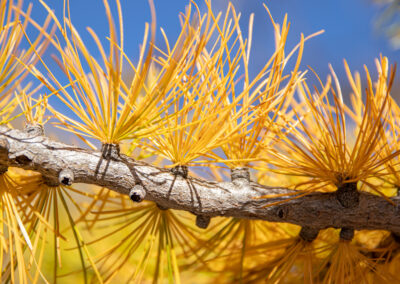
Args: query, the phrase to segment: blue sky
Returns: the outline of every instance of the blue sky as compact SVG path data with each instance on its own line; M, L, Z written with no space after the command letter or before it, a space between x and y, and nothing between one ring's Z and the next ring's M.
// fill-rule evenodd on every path
M328 63L332 64L342 82L345 91L347 81L344 74L343 59L347 60L352 70L360 70L363 75L363 65L366 64L371 71L375 70L374 58L378 57L380 53L389 57L390 62L399 61L399 52L391 48L388 39L373 27L373 22L379 14L379 7L368 0L272 0L268 1L254 0L234 0L233 3L238 11L242 11L242 29L246 32L249 15L255 12L255 25L253 39L253 49L251 55L251 67L253 74L259 70L272 53L273 43L273 35L272 26L262 4L266 3L276 21L281 22L286 12L291 23L288 46L292 47L299 41L300 33L308 35L324 28L325 33L307 42L305 48L303 59L303 70L309 65L324 79L329 72ZM72 21L84 39L86 44L91 47L95 55L96 49L93 42L86 31L87 26L92 27L104 42L108 32L107 24L102 0L70 0ZM121 0L124 16L125 42L126 51L131 58L137 55L143 36L145 22L150 22L150 12L147 0ZM166 1L162 0L154 0L156 8L158 28L163 26L171 42L177 37L180 25L178 19L178 13L184 10L189 0ZM62 0L47 1L47 3L60 17L62 14ZM36 19L44 17L44 10L38 1L34 1L34 11L33 15ZM215 11L224 10L228 2L224 0L213 0ZM198 4L201 10L205 11L205 4L200 0ZM114 6L114 0L109 0L110 5ZM161 35L158 31L158 40L161 41Z

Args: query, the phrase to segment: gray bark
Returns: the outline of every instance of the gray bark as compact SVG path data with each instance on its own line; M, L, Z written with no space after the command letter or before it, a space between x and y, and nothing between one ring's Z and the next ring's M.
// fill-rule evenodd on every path
M263 195L290 193L295 191L285 188L271 187L248 181L243 177L239 177L231 182L216 182L174 174L171 170L159 168L123 155L118 158L112 156L108 160L101 152L80 148L57 142L34 132L27 132L0 126L0 169L12 166L39 172L55 184L60 182L68 184L75 183L96 184L127 195L133 192L139 196L138 200L143 198L155 202L163 208L168 208L189 211L205 220L209 217L220 216L266 220L274 222L286 222L317 230L331 227L360 230L365 229L388 230L400 234L400 197L391 198L395 205L378 196L360 192L358 206L346 208L339 201L336 193L315 193L277 205L264 207L274 202L288 200L287 196L276 198L254 199Z

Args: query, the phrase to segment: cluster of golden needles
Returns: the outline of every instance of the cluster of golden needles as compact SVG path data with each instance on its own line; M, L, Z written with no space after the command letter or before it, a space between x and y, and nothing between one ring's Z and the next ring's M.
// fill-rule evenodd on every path
M265 6L275 32L275 50L255 77L249 75L253 20L250 16L248 38L241 32L239 15L231 3L224 13L214 14L210 0L205 0L207 10L203 14L193 0L181 16L181 32L175 43L170 43L165 32L161 29L166 49L159 48L155 42L156 23L154 5L150 0L153 22L146 28L139 59L130 59L124 51L124 33L121 4L116 0L118 29L108 2L103 0L109 25L108 50L93 30L88 29L101 55L101 62L93 56L72 24L68 1L64 1L64 17L60 21L45 1L39 0L48 17L42 25L30 17L31 5L24 11L22 1L0 0L0 123L12 127L12 118L24 115L28 125L44 125L50 118L59 127L76 135L94 149L96 141L138 159L146 159L161 167L166 164L182 176L200 174L196 169L206 169L215 180L222 181L229 178L225 169L250 169L255 180L262 184L284 184L297 190L291 198L298 198L316 191L337 191L339 200L344 207L351 208L358 202L357 190L368 191L386 198L396 195L400 185L398 141L400 108L390 95L395 73L385 56L376 61L378 79L374 81L366 68L366 86L361 86L361 75L352 73L345 61L345 68L352 90L348 105L333 68L325 83L317 76L321 86L313 89L308 85L306 72L299 69L306 40L320 33L300 37L299 44L287 51L286 43L290 25L286 16L281 25L275 21ZM289 283L395 283L400 281L394 270L399 264L399 236L388 231L355 232L351 229L315 231L311 228L253 220L215 218L206 231L194 227L194 217L186 212L178 212L147 201L139 204L131 203L129 198L104 188L61 186L36 173L11 168L7 170L0 167L0 277L3 282L17 283L71 281L76 278L89 282L109 283L122 281L183 283L194 274L198 282ZM56 51L55 58L65 77L59 79L42 56L48 44ZM62 101L74 117L50 106L52 99ZM33 26L41 35L32 40L28 31ZM124 71L133 74L131 82L124 81ZM293 70L284 70L290 60L294 62ZM18 47L24 41L30 46L26 51Z

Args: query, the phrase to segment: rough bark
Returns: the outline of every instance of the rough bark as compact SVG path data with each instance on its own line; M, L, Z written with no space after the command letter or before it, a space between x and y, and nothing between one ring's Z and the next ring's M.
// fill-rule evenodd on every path
M392 198L394 205L380 197L366 193L359 193L359 202L357 206L349 208L344 207L339 201L336 193L314 193L277 205L264 207L274 202L288 200L287 196L277 198L255 199L263 195L294 193L291 189L272 187L258 184L239 177L231 182L215 182L190 177L186 178L167 169L158 168L122 155L116 159L113 155L109 158L100 152L80 148L53 141L44 136L0 126L0 169L11 166L39 172L54 182L96 184L127 195L135 193L140 186L140 194L144 199L156 202L161 207L188 211L201 217L227 216L239 218L247 218L290 223L317 230L330 227L360 230L365 229L381 229L400 234L400 197Z

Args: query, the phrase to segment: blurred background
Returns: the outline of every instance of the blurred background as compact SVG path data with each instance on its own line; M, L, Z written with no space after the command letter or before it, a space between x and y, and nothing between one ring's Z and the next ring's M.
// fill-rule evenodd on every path
M241 23L242 31L247 32L250 14L255 13L252 46L250 58L250 74L255 75L264 65L273 54L275 42L273 28L268 15L263 6L263 2L268 6L276 22L281 23L287 12L291 27L287 44L288 52L299 42L301 33L306 36L324 29L324 33L306 42L301 69L306 70L309 66L314 69L323 81L330 72L327 64L331 63L341 83L343 94L347 95L350 91L342 60L346 59L352 71L360 71L364 80L364 65L366 65L375 80L377 75L374 59L382 55L388 57L391 63L399 62L400 46L398 33L399 1L395 0L380 1L376 0L265 0L232 0L236 10L241 12ZM108 47L108 25L102 0L70 0L70 9L72 21L92 55L101 61L97 46L85 28L89 26L96 32L105 47ZM138 57L139 47L143 40L145 23L151 21L150 9L147 0L121 0L124 20L125 53L136 63ZM160 26L164 29L171 44L175 41L180 31L179 13L184 11L190 0L154 0L157 17L157 46L164 47L162 35L159 30ZM25 6L30 2L34 3L32 18L42 23L47 13L37 0L25 0ZM63 13L63 0L46 1L61 21ZM61 71L51 57L56 51L51 46L43 57L44 61L49 64L50 69ZM225 11L229 2L225 0L213 0L214 12ZM79 259L71 253L70 261L65 264L80 270ZM400 100L399 71L396 78L393 96ZM62 131L50 131L52 138L68 136ZM195 1L203 13L207 10L203 0ZM108 0L110 4L117 20L115 0ZM310 71L306 80L316 83L315 77ZM59 109L64 107L55 99L54 106ZM289 66L285 72L291 71ZM72 141L77 145L80 141ZM69 134L68 139L74 139Z
M332 65L341 82L344 95L349 88L343 65L343 59L347 60L352 71L360 71L363 79L365 64L374 77L376 73L374 60L381 54L388 57L391 63L399 62L400 46L398 38L399 10L400 0L328 0L324 1L316 0L233 0L234 7L242 13L241 23L242 31L246 32L249 18L251 13L255 13L252 51L250 58L251 73L254 74L261 69L273 52L274 40L272 25L264 8L263 3L268 6L276 22L282 22L286 12L291 23L288 44L288 50L298 44L301 32L306 36L320 30L326 30L323 34L306 42L302 64L303 70L310 66L315 70L321 78L325 79L329 72L328 63ZM92 27L107 47L108 28L102 0L70 0L71 14L72 21L84 40L85 44L91 49L94 56L98 55L94 42L86 30L88 26ZM138 58L139 46L143 39L145 22L151 22L149 5L147 0L121 0L124 16L125 51L132 58ZM179 13L184 11L190 0L176 0L172 1L154 0L156 10L158 27L163 27L170 41L174 41L178 35L180 28L178 17ZM63 10L63 0L47 2L61 20ZM38 20L44 19L46 13L37 1L34 1L33 17ZM229 1L224 0L212 0L215 12L225 10ZM163 47L163 39L158 29L157 34L157 44ZM202 0L196 2L203 12L207 9ZM399 93L399 79L395 83L395 92ZM114 0L108 0L116 13ZM313 75L309 74L308 78L314 82ZM46 56L52 53L50 49Z

